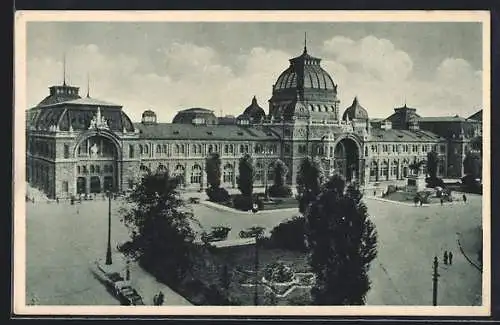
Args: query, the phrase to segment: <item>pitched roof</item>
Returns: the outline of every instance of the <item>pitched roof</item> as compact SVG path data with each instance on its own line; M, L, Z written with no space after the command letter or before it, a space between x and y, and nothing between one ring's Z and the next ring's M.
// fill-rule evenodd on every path
M429 131L419 130L414 131L394 129L372 129L371 131L372 137L374 141L391 142L416 142L427 141L446 140L443 138L436 134Z
M467 119L463 117L456 115L454 116L446 116L426 117L421 117L420 116L419 121L426 122L463 122L467 121Z
M279 139L278 135L266 128L257 126L253 127L248 127L236 125L197 125L189 124L167 123L148 124L134 123L135 127L140 130L140 138L155 139L200 140L251 140L274 140Z
M83 105L98 106L122 106L117 104L116 104L97 99L89 97L83 97L85 98L81 98L64 102L64 103L69 104Z
M468 117L468 119L476 120L478 121L482 121L482 115L483 111L482 109Z

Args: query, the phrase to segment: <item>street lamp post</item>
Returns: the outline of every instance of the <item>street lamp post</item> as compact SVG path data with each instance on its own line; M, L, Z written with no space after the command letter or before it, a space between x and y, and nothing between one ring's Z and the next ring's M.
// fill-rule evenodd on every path
M111 192L109 191L107 192L108 196L108 238L107 243L106 260L105 264L107 265L111 265L112 264L111 245Z
M259 274L258 276L259 264L259 257L258 240L260 236L257 233L254 238L255 238L255 275L254 294L254 304L256 307L259 303L258 296Z
M438 284L438 276L439 278L438 269L438 261L437 257L434 257L433 268L433 306L437 306L437 302Z

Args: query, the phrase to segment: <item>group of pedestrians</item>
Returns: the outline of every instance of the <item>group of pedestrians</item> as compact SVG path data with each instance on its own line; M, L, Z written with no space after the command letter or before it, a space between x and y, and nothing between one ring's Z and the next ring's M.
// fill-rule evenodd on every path
M443 261L445 265L452 265L453 261L453 253L450 251L446 251L444 252Z
M153 303L155 306L159 306L163 305L164 301L164 295L162 291L159 292L159 293L155 295L153 299Z

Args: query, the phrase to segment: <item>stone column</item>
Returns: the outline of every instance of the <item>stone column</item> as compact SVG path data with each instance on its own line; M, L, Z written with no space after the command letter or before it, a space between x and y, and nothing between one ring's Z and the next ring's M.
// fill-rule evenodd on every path
M205 165L203 162L201 165L202 170L201 173L201 186L200 186L202 190L206 187L208 187L207 182L207 176L205 170Z
M184 171L183 175L184 181L183 187L186 188L188 183L187 170L188 170L187 165L187 163L184 163Z

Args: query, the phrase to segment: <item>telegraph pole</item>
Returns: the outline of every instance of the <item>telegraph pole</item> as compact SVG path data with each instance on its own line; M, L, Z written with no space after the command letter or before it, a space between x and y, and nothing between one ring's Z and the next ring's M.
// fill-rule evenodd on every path
M437 306L437 293L438 287L437 289L438 283L438 276L439 278L438 269L438 258L436 257L434 257L433 268L433 306Z
M111 193L112 192L108 191L108 203L109 201L108 208L108 238L107 245L106 260L105 264L107 265L111 265L112 263L111 244Z

